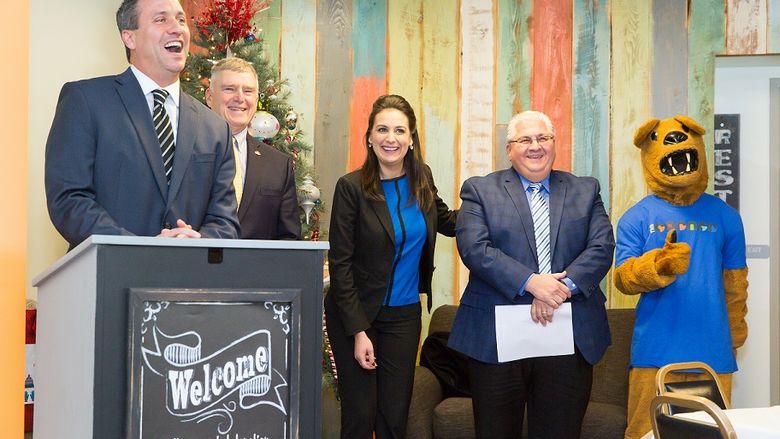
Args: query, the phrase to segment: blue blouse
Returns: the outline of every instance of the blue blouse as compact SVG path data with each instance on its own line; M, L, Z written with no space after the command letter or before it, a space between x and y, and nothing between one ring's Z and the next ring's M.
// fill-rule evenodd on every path
M383 303L386 306L402 306L419 302L419 269L421 254L426 241L427 229L424 217L416 201L411 195L408 182L408 177L404 175L395 179L383 180L381 182L394 230L395 252L391 276Z

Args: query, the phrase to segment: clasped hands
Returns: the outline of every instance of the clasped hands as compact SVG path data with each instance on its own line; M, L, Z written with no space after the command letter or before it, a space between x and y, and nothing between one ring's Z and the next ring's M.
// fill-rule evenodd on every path
M201 234L197 231L193 229L191 225L187 224L183 219L177 219L177 228L166 229L162 229L158 237L164 237L187 238L201 238Z
M538 274L533 274L529 279L526 286L526 291L530 292L534 297L532 302L530 311L532 319L535 323L540 323L544 326L551 322L555 310L567 299L571 297L571 292L567 286L561 281L567 276L565 271L560 273Z

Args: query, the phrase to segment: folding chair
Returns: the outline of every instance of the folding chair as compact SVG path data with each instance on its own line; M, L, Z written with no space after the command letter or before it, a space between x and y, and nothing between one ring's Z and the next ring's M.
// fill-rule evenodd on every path
M711 401L701 397L672 393L655 396L650 405L654 439L688 439L692 438L703 439L736 439L737 435L730 421L719 407ZM713 424L670 414L668 409L672 406L683 407L691 411L703 411L712 418Z
M656 387L657 395L663 395L670 392L678 393L702 397L714 402L720 409L730 409L730 402L723 392L719 379L715 371L708 364L701 362L684 362L682 363L673 363L660 368L656 376ZM689 371L690 370L699 370L704 374L709 376L709 378L701 380L678 382L666 382L667 375L671 372ZM686 412L691 411L686 409L672 407L671 414Z

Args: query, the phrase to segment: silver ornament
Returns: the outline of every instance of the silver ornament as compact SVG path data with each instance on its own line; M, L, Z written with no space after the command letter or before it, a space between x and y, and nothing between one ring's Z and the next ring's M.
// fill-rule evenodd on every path
M284 120L285 122L285 126L288 131L294 131L297 129L297 125L299 116L295 111L291 109L287 113Z
M278 133L280 126L279 121L270 113L259 109L251 120L249 128L249 134L254 137L262 140L265 139L271 139Z

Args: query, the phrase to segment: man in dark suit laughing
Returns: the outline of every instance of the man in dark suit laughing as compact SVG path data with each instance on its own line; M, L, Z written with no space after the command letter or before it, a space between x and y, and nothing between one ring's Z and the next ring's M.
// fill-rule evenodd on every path
M237 238L239 234L235 198L232 185L234 167L230 133L225 122L180 89L179 74L184 68L190 40L185 14L178 0L124 0L117 12L117 24L131 66L121 74L68 83L62 88L46 147L45 180L48 210L53 223L72 248L92 234L129 235L198 238Z

